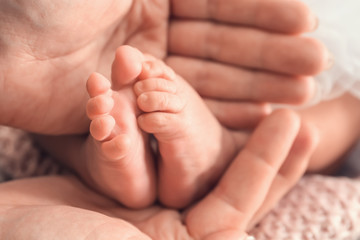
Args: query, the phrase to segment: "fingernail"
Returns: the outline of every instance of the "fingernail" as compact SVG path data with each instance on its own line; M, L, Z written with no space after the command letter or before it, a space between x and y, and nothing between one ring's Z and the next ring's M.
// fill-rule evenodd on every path
M313 26L311 31L316 31L318 29L320 22L319 24L319 19L315 14L313 17L312 23L313 21Z
M318 17L313 11L309 10L308 15L308 20L311 24L311 28L310 31L314 31L318 28L319 24L319 19Z
M335 61L334 59L334 55L328 50L327 64L326 65L325 70L327 70L333 67Z
M262 106L264 106L264 111L265 115L268 115L272 113L273 111L273 106L270 104L266 103Z

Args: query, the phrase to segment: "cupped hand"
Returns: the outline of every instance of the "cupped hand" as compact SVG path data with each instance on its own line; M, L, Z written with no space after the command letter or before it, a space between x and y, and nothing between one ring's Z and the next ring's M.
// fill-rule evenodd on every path
M1 93L0 110L1 114L0 124L18 127L35 132L49 134L81 133L88 131L88 122L85 112L85 107L88 96L85 90L85 83L90 74L96 71L110 78L110 71L116 48L121 45L126 44L132 45L161 58L165 58L167 43L167 32L169 5L168 0L140 1L125 0L67 1L59 1L55 2L44 0L34 2L23 0L19 1L3 0L0 4L0 88Z
M296 114L286 110L281 110L274 113L261 123L250 139L248 144L241 151L213 191L193 207L181 212L156 205L142 210L132 210L122 207L115 202L94 192L81 183L77 178L70 176L59 176L28 179L9 182L0 185L0 192L3 197L0 200L0 213L1 217L0 226L0 239L23 239L24 235L28 240L67 239L89 239L93 240L122 239L193 240L241 239L246 236L245 232L265 214L273 205L297 180L305 170L309 158L316 144L312 127L306 124L301 124ZM282 121L282 126L278 125L278 121Z
M115 50L120 45L129 44L157 57L162 58L197 89L202 96L213 99L208 103L214 113L226 124L232 127L254 126L268 110L264 105L239 102L245 100L260 102L302 103L310 98L313 91L312 79L298 75L313 74L322 70L327 63L328 54L320 42L295 35L315 28L316 20L307 7L297 1L284 0L268 1L264 0L248 1L205 1L177 0L133 1L129 0L105 1L59 1L55 3L44 0L35 2L2 0L0 6L0 90L5 94L1 94L0 109L2 113L0 123L17 127L40 133L53 134L79 133L88 131L88 122L84 109L88 97L84 88L86 80L92 72L99 72L109 77Z
M0 110L2 112L1 123L24 128L32 131L51 134L83 132L88 129L84 106L86 102L85 81L90 73L96 71L109 77L114 51L119 45L127 44L135 46L158 57L166 57L166 43L169 1L79 1L50 3L46 1L39 1L35 4L28 1L4 1L0 3L1 32L0 37L0 84L2 92ZM170 51L179 55L187 55L192 58L178 57L168 58L168 63L191 82L195 79L211 80L216 79L234 83L232 76L242 76L230 74L232 70L244 72L238 66L267 69L264 73L267 80L267 71L291 73L281 69L282 63L289 59L286 53L295 48L286 37L281 43L286 43L284 53L274 64L266 65L263 58L256 58L262 47L261 42L248 49L253 49L255 54L250 55L239 62L238 54L230 55L225 51L223 56L217 49L223 46L228 50L237 45L229 44L210 38L210 45L200 45L199 49L182 50L183 46L194 45L186 41L187 32L181 29L191 29L197 32L194 24L184 25L193 22L173 20L170 30ZM149 209L156 214L144 216L144 212L130 211L130 217L124 214L123 208L117 216L134 223L137 227L156 239L166 236L178 236L178 229L187 234L186 229L181 223L182 216L179 212L157 207ZM206 213L209 209L207 198L193 209L186 218L190 233L199 238L227 228L243 230L254 212L261 211L257 209L268 189L259 189L262 193L256 204L245 210L247 218L235 226L226 225L219 228L213 226L214 219L205 229L203 222L207 220ZM299 66L302 68L288 68L295 73L316 71L323 67L326 58L321 47L312 41L296 39L301 43L296 45L308 50L321 60L318 69ZM68 197L69 201L52 203L79 207L94 211L93 203L87 203L89 194L85 194L79 204L74 204L79 200L72 200L75 192L88 193L83 188L77 189L69 186L71 191L65 192L60 188L56 190ZM183 1L189 11L195 11L196 16L183 15L187 17L203 19L202 23L213 25L211 15L208 19L196 11L207 5L200 5L195 8L189 8L191 1ZM232 94L241 99L265 100L256 95L256 91L245 91ZM243 19L231 21L221 17L227 14L218 14L216 28L221 22L242 24ZM36 200L33 205L42 204L40 187L37 198L34 192L27 192L31 198ZM113 203L102 202L96 210L119 208ZM252 201L242 193L235 196L236 207L241 202ZM182 16L177 4L183 2L173 0L173 16ZM215 95L214 91L207 93L193 83L198 91L209 98ZM227 24L220 35L229 36L233 29L228 29ZM163 228L167 222L177 226L176 230ZM210 50L212 55L204 55L198 51L204 48ZM275 176L275 171L271 171L271 176L261 179L267 182ZM223 186L233 177L227 177L218 186ZM240 39L238 31L234 31L236 35L228 39ZM178 35L181 45L172 41ZM215 83L214 88L219 90L221 98L223 92ZM233 176L233 169L224 176ZM50 186L45 187L45 197L48 193ZM221 1L207 1L205 2L221 4ZM273 29L259 24L258 28ZM258 198L257 192L249 196ZM225 90L229 89L229 84L224 84ZM202 221L192 221L198 216ZM244 70L251 77L253 72ZM186 71L194 75L185 76ZM204 32L199 31L200 36L204 36ZM267 32L260 31L262 37ZM282 84L274 84L274 89ZM255 94L253 98L245 94ZM270 184L262 182L266 188ZM301 79L295 82L303 84ZM257 89L250 84L250 89ZM249 79L244 76L238 79ZM212 84L201 84L206 87ZM269 52L268 56L276 56ZM223 77L226 72L229 77ZM200 75L206 78L196 78ZM217 101L214 106L220 106ZM277 169L282 164L277 163ZM244 22L251 26L251 22Z
M110 239L117 240L148 240L152 239L161 240L193 240L182 221L183 215L178 211L155 206L142 210L129 210L102 196L97 194L86 187L74 177L55 177L45 177L14 181L0 185L0 192L8 196L1 199L0 214L0 238L18 240L46 240L50 239L57 240L69 239L80 240L106 240Z
M322 43L314 39L308 38L300 34L315 30L318 24L317 19L306 5L299 1L289 0L276 0L272 1L262 0L249 1L245 0L231 0L227 1L215 0L208 1L172 0L172 13L174 17L170 23L169 38L169 56L166 61L174 70L185 78L203 97L208 99L208 105L223 124L233 128L240 128L254 125L268 110L261 102L293 104L301 104L306 102L313 96L315 89L312 76L326 68L331 64L331 57ZM259 103L250 105L249 101Z

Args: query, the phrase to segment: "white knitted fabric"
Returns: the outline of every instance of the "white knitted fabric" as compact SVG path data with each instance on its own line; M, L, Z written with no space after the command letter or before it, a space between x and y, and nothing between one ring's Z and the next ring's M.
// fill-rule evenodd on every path
M317 89L317 93L311 104L314 104L320 101L335 98L348 91L360 99L360 13L360 0L301 0L308 5L319 18L319 28L314 32L308 35L323 42L334 57L334 64L332 68L316 76Z
M305 176L277 205L250 233L258 240L356 240L360 235L360 179L318 176ZM28 136L21 131L5 127L0 127L0 180L8 180L18 178L41 175L56 174L61 172L61 168L35 147Z

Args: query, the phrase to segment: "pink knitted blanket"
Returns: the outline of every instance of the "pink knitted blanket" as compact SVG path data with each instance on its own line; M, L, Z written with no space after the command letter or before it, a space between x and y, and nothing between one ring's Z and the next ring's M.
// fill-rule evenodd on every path
M258 240L360 240L360 178L334 177L330 177L315 175L304 177L250 233ZM33 176L56 174L61 173L62 169L52 161L52 159L35 147L30 139L24 132L5 127L0 127L0 181ZM360 177L360 168L352 167L352 174L358 174Z

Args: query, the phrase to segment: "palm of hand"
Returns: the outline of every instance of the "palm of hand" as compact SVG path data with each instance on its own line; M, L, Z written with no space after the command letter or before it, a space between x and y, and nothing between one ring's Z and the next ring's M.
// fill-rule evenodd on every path
M187 232L186 228L181 221L181 214L176 211L155 206L142 210L132 210L123 208L116 203L90 190L73 177L44 177L10 182L1 185L0 191L11 191L15 195L7 194L0 202L4 206L9 206L7 211L1 208L1 212L7 214L7 218L1 224L18 227L8 228L0 233L1 240L10 238L17 239L41 240L50 239L80 239L103 240L107 239L122 240L132 239L183 240L192 239ZM13 199L21 199L21 204L17 206ZM33 192L35 186L37 190Z
M10 236L16 239L43 240L52 239L56 240L67 239L79 239L104 240L108 239L119 240L142 239L173 240L188 240L192 239L188 233L185 226L181 222L181 216L179 212L158 207L152 207L141 211L127 210L120 207L103 206L100 212L113 212L110 216L94 211L66 206L42 206L16 207L11 209L11 215L20 218L25 221L20 225L16 220L8 224L19 226L21 230L9 229L3 236L5 240ZM34 229L38 229L37 233L34 235ZM57 233L62 232L62 234Z
M7 91L15 90L10 95L14 96L12 110L0 105L0 112L6 112L11 116L8 121L18 121L10 124L45 133L53 134L88 130L86 115L84 111L87 98L85 83L89 74L96 71L109 77L115 50L120 45L129 44L160 58L164 57L166 53L168 6L168 0L141 1L121 0L113 1L107 0L87 1L81 0L66 2L51 3L44 1L39 2L36 6L26 0L20 1L17 5L10 0L0 2L1 15L12 21L0 21L0 48L7 51L0 51L0 72ZM113 218L91 211L61 207L20 208L22 216L36 217L38 228L42 218L46 225L40 235L36 235L36 239L47 239L57 237L52 234L75 225L78 228L68 232L73 240L88 237L95 240L108 239L109 234L116 239L125 239L126 229L131 225L119 219L125 219L154 239L191 239L181 221L181 216L179 212L159 207L153 207L140 211L124 210L106 200L100 210L90 204L89 209L109 213ZM24 227L22 232L26 237L33 236L33 226ZM54 215L56 211L59 217L53 226L48 225L48 218ZM60 104L54 110L52 102ZM123 6L129 6L129 13Z
M127 210L118 208L119 212L117 219L123 219L131 223L148 236L152 239L163 240L188 240L193 239L190 235L187 228L184 224L182 220L184 218L183 214L178 211L171 209L167 209L163 207L159 206L154 206L144 210L139 211Z
M166 38L168 11L168 0L142 1L121 0L113 1L108 0L86 1L82 0L51 3L45 0L35 3L27 1L14 2L9 0L0 2L2 20L0 24L0 53L0 82L4 87L5 94L14 98L5 100L13 103L10 110L8 105L0 106L0 111L9 117L5 119L5 123L39 132L52 134L78 132L84 132L88 129L85 105L88 97L85 90L85 83L90 73L97 71L109 77L115 50L119 45L130 44L142 50L161 58L166 54Z

